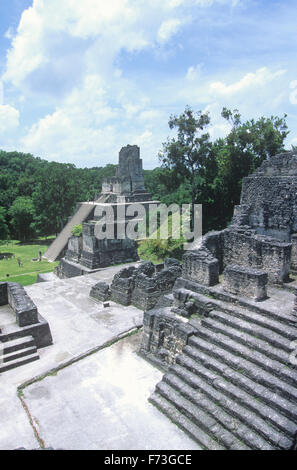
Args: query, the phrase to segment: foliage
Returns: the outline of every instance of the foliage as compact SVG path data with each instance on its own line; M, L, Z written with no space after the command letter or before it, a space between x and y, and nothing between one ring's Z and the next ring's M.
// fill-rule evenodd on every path
M31 155L18 152L6 152L0 150L0 204L7 212L6 223L12 232L16 234L16 228L12 226L12 218L8 211L18 197L32 198L34 209L33 221L30 229L39 235L50 235L54 233L58 233L74 210L76 205L79 201L94 200L100 192L103 178L114 175L115 171L115 165L109 164L104 167L84 168L76 168L75 165L51 162L37 158ZM26 238L28 234L21 234L16 237Z
M71 231L72 235L76 237L80 237L82 233L82 224L78 224L73 227Z
M5 240L8 238L9 234L8 226L6 222L6 212L5 208L1 207L0 208L0 240Z
M27 196L21 196L16 198L9 210L8 213L11 218L11 224L13 228L14 234L17 235L20 240L28 240L34 236L34 229L32 225L33 223L35 211L32 199Z
M152 235L157 238L149 238L138 242L138 254L140 258L144 260L149 260L158 263L162 262L166 257L173 257L181 260L183 253L183 246L186 241L180 232L181 227L175 227L175 230L172 226L172 215L169 215L168 220L163 223L168 224L168 235L169 235L167 239L162 239L160 235L162 226L159 225L155 233ZM177 228L178 232L176 232L176 228Z
M200 111L195 114L191 108L186 107L185 111L179 116L170 117L169 128L177 128L177 137L166 142L160 155L162 167L151 171L145 178L155 197L165 204L178 203L200 203L203 207L203 232L213 229L222 229L229 223L232 217L234 205L239 204L240 198L242 179L259 167L264 160L284 150L284 142L289 132L286 123L286 114L281 118L273 116L269 118L262 117L257 120L253 119L244 122L238 110L232 111L224 107L221 114L228 122L231 130L227 136L210 143L207 135L203 128L210 124L209 116L204 114Z
M210 142L209 135L206 130L210 123L210 116L202 111L194 112L188 105L180 116L170 116L169 123L170 129L176 130L176 137L165 142L159 156L162 167L144 171L145 184L153 199L168 205L173 204L198 203L203 205L203 232L223 228L231 221L234 205L239 204L242 179L256 169L266 159L284 150L284 142L288 134L286 116L243 120L238 110L232 111L223 107L222 116L230 124L230 131L226 137ZM25 240L35 235L48 235L58 233L74 210L78 201L95 200L101 190L102 178L115 175L115 166L110 164L104 167L84 168L76 168L75 165L51 162L22 153L0 151L0 240L9 237L9 231L17 238ZM164 241L152 240L140 244L144 250L151 250L152 256L162 257L165 251L175 250L175 240Z
M256 121L253 119L243 122L240 114L237 110L231 111L223 107L222 116L232 125L232 129L225 139L218 139L212 146L212 155L216 162L217 167L215 176L213 181L209 182L213 190L213 195L214 205L216 205L217 219L219 227L226 225L232 216L234 206L240 203L240 198L242 179L253 172L260 166L263 161L284 150L284 142L289 132L287 129L286 119L286 115L282 118L272 116L269 118L262 117Z
M159 154L159 158L163 167L170 171L171 169L172 177L182 184L189 183L191 190L191 202L193 207L197 199L199 192L199 180L203 177L204 169L211 146L209 135L204 129L210 124L210 115L199 110L196 114L188 105L180 116L171 115L168 124L171 129L177 129L177 138L167 139L167 142L163 143L163 150Z
M169 128L177 128L177 137L166 142L160 155L162 167L145 173L145 183L156 199L168 205L175 203L179 204L193 202L203 204L203 233L213 229L221 229L227 226L232 217L234 206L240 203L240 198L242 179L260 166L263 161L284 150L284 142L289 132L286 123L286 114L281 118L273 116L269 118L262 117L257 120L251 119L244 122L238 110L232 111L223 107L222 116L230 124L230 131L227 136L210 143L207 133L203 133L204 129L210 122L208 115L204 115L201 111L196 114L187 106L185 110L180 116L169 117ZM148 240L140 243L139 254L147 259L154 258L162 259L166 250L171 251L170 240L167 247L165 241L159 240Z
M165 258L169 257L173 257L181 260L183 253L183 240L175 240L170 237L166 240L159 239L155 240L145 240L140 242L138 248L138 254L140 259L152 261L156 263L161 263Z

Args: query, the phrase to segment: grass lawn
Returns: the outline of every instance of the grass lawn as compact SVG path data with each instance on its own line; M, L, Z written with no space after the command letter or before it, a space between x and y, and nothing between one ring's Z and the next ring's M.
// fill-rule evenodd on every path
M37 261L32 261L33 258L38 258L38 254L40 250L43 255L55 237L52 237L47 239L43 238L30 242L10 241L8 244L0 245L0 256L7 253L7 259L0 259L0 282L9 280L11 282L17 282L24 286L32 284L36 281L37 273L43 273L52 272L59 262L51 263L43 259L41 262ZM22 266L18 267L18 258L21 260Z

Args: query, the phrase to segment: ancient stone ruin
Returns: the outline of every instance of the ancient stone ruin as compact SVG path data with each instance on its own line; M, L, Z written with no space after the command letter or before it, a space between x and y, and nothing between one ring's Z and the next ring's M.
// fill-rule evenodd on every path
M137 266L131 266L123 268L120 272L115 275L110 286L105 282L100 282L93 286L90 292L91 298L103 302L110 300L123 305L133 305L142 310L148 310L153 308L158 302L161 297L170 293L176 280L181 274L181 269L179 261L172 258L167 258L162 265L155 266L152 262L144 262Z
M0 336L0 373L39 359L37 349L48 346L52 344L52 338L48 322L40 315L35 304L27 294L24 288L20 284L9 282L2 282L0 285L0 307L1 313Z
M158 306L144 313L144 329L140 352L145 357L163 367L166 373L150 398L151 402L195 439L203 448L211 449L297 449L297 369L292 357L297 339L296 261L297 203L297 152L288 152L276 156L267 161L252 175L243 180L240 206L236 207L231 225L223 231L208 233L197 250L186 252L183 258L182 275L176 280L171 297L171 305Z
M131 204L140 202L147 212L149 204L158 202L151 200L151 195L145 191L143 173L139 147L129 145L122 148L119 154L119 164L117 168L115 177L104 179L102 185L102 192L96 201L92 203L83 203L88 205L86 211L91 204L91 209L82 223L83 228L81 237L71 236L68 241L68 245L65 256L56 270L56 274L61 278L72 277L91 273L101 268L117 264L136 261L138 259L136 241L126 236L124 237L119 233L135 216L123 216ZM95 232L104 221L106 228L106 233L114 233L114 238L108 237L99 240ZM79 213L83 206L79 206L73 218ZM144 219L140 217L139 222ZM112 219L109 214L113 214Z

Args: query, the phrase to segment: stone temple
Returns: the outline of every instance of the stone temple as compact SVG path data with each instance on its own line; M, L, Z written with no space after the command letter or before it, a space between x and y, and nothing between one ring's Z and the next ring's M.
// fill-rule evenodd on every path
M103 180L101 193L95 202L80 203L75 213L61 233L43 256L52 261L62 253L67 243L66 251L55 273L61 278L67 278L91 273L99 269L116 264L136 261L138 259L136 242L128 237L121 238L118 232L122 229L121 225L126 225L135 216L123 216L131 204L139 203L147 210L149 205L158 201L152 201L151 195L145 190L142 163L139 146L129 145L122 148L119 154L119 163L114 177ZM96 236L96 228L102 221L104 217L107 232L110 227L115 235L113 239L107 237L99 240ZM76 225L82 223L82 237L71 236L71 229ZM115 217L109 220L110 209ZM139 218L139 223L143 219Z
M95 237L95 226L102 216L102 208L113 207L116 212L135 201L149 204L151 197L145 191L138 146L121 149L116 176L104 181L101 196L93 203L82 203L66 228L49 249L47 255L52 260L67 244L67 250L58 270L61 279L36 284L23 289L11 283L0 283L0 344L6 357L1 364L8 385L0 396L0 417L6 422L0 437L0 447L13 448L37 446L70 449L144 449L277 450L297 450L297 152L286 152L265 161L257 171L243 180L240 206L235 207L232 222L225 230L206 233L196 250L185 252L181 264L171 257L159 265L137 262L134 242L126 239L102 241ZM16 365L8 363L15 356L32 363L21 369L18 376L5 369ZM68 237L67 229L83 221L82 238ZM41 350L39 362L36 348L49 345ZM127 260L124 266L115 264Z
M163 367L166 373L149 400L207 449L297 449L297 391L296 346L297 330L296 297L297 165L297 152L287 152L266 160L257 171L243 180L240 206L236 207L231 225L223 231L206 233L198 250L186 252L183 257L182 275L176 280L171 297L160 307L156 307L144 313L144 330L140 352L143 356Z

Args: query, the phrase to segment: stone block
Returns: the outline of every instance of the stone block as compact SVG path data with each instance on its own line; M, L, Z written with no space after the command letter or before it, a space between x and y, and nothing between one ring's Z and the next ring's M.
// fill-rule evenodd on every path
M205 249L201 249L194 252L188 252L183 256L182 277L199 283L204 285L211 286L216 285L219 281L219 261L213 257L209 250Z
M22 327L38 323L38 312L36 306L27 294L24 288L20 285L16 283L7 283L8 298L8 302L11 307L14 311L16 315L16 321L19 326Z
M106 282L102 281L101 281L97 283L91 288L90 294L90 298L91 297L96 300L102 302L106 302L110 297L110 290L109 286Z
M223 279L223 289L226 291L239 296L245 296L253 299L259 301L267 298L267 292L268 274L264 271L252 268L235 265L230 265L225 268Z
M115 275L112 283L110 288L111 294L111 300L117 303L124 305L131 305L131 299L132 293L134 286L134 274L136 269L134 265L127 268L123 268L120 272Z

